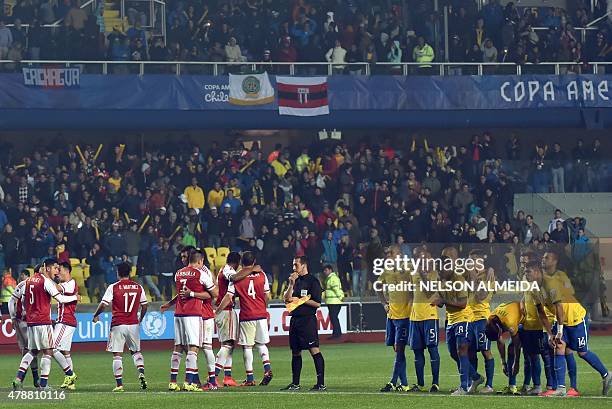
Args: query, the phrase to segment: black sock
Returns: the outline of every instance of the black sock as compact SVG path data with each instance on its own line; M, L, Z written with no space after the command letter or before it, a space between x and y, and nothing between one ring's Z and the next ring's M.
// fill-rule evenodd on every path
M301 355L293 355L292 358L291 369L292 367L292 382L295 386L300 384L300 378L302 366L302 359Z
M317 385L325 385L324 380L324 375L325 367L324 360L323 356L321 352L318 353L314 355L313 354L313 359L315 367L317 379Z

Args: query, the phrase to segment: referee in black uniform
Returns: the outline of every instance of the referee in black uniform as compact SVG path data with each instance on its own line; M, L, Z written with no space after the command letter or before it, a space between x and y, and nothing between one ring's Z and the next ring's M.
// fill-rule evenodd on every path
M302 366L301 350L309 350L312 356L316 371L317 383L310 390L315 391L326 391L324 380L324 358L319 348L318 329L316 313L321 304L322 290L319 280L308 272L307 257L301 256L293 259L293 272L289 278L289 284L284 296L284 301L288 303L308 295L310 299L295 309L291 314L289 333L289 341L292 354L292 383L282 390L300 391L300 378Z

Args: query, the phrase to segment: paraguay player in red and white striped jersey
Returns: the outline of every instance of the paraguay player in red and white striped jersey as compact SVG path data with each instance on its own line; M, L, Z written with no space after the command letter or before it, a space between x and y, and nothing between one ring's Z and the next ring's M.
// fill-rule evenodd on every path
M255 386L253 370L253 346L257 349L262 359L264 367L264 376L259 385L267 385L273 378L267 345L270 341L269 337L267 304L270 291L268 279L265 273L254 271L242 280L230 283L225 296L216 310L221 311L237 296L240 300L240 333L238 343L243 346L244 360L247 378L241 386ZM242 256L242 264L246 267L253 267L255 263L254 253L246 251Z
M69 303L58 304L58 313L53 335L54 343L54 358L61 367L62 357L66 361L70 369L74 371L71 355L70 353L73 335L77 327L76 312L77 300ZM78 294L78 287L75 280L71 276L72 269L70 263L64 262L60 264L59 273L57 277L60 283L57 287L60 293L67 296L74 296ZM72 390L76 389L76 385L74 381L71 383L64 382L60 387Z
M107 351L113 353L113 369L117 385L112 392L123 392L123 373L122 356L126 343L132 355L134 364L139 372L139 381L143 390L147 388L145 376L144 360L140 346L140 325L147 311L147 299L142 286L129 278L130 272L132 267L130 263L124 262L117 266L118 281L108 287L93 317L93 323L98 322L99 316L104 310L106 306L111 305L112 315L111 328L107 345ZM140 305L140 317L137 315Z
M21 299L22 304L25 308L25 313L28 326L28 346L29 352L23 356L13 386L14 390L20 388L26 372L32 362L41 350L43 354L40 363L40 388L47 388L51 364L51 357L53 353L53 330L51 316L51 298L55 298L60 303L68 303L80 299L79 295L66 296L59 293L52 279L57 273L59 266L56 259L47 259L42 264L39 272L27 279ZM59 359L59 363L66 375L64 383L72 383L77 378L64 359Z
M224 309L217 311L215 319L218 331L218 336L221 347L216 356L215 373L217 378L222 370L224 373L223 387L238 386L232 377L232 356L235 344L239 336L239 325L238 316L234 308L233 298ZM238 271L238 267L242 258L238 252L229 252L227 259L226 264L219 272L217 276L217 286L219 290L218 300L223 300L231 283L235 283L243 279L253 272L262 272L260 266L252 266L244 267Z
M203 300L217 297L218 292L211 275L204 270L205 253L193 249L189 254L189 265L178 270L175 275L177 295L173 300L161 306L162 313L176 303L175 314L175 346L171 361L171 377L169 387L169 391L180 391L181 389L176 380L181 359L181 353L187 349L185 376L185 382L183 386L183 390L195 392L201 390L197 384L198 372L197 356L200 347L204 342L202 318L204 313ZM214 376L214 366L212 372Z
M28 346L27 323L25 313L25 309L22 303L22 296L25 292L25 285L27 280L30 276L30 272L27 270L23 270L20 277L21 278L9 300L8 305L9 316L10 316L16 336L18 347L23 357L28 351L29 353ZM33 384L35 388L39 388L39 376L37 359L33 359L30 365L33 379ZM35 273L39 273L40 265L37 265L34 270Z

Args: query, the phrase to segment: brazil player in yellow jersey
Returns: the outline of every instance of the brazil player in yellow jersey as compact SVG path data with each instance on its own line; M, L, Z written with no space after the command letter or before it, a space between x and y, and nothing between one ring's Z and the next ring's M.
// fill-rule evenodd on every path
M422 284L438 281L438 274L434 271L427 271L423 264L412 274L412 281L414 285L412 309L410 319L409 344L415 355L415 366L417 383L411 387L410 392L426 391L424 378L425 360L425 348L429 353L432 376L432 385L428 392L439 392L440 355L438 350L439 334L439 326L437 305L432 305L432 298L436 292L427 291L427 286ZM431 258L431 253L422 246L414 250L414 258Z
M487 320L490 314L490 301L494 293L486 290L478 290L480 283L494 283L495 280L494 271L490 268L485 267L484 262L485 256L483 252L479 250L472 250L469 254L470 259L474 261L474 268L468 272L469 279L474 285L475 290L471 292L468 297L468 304L472 311L473 317L473 322L471 327L474 334L474 343L470 347L470 360L473 367L478 370L478 351L483 355L484 362L486 381L485 387L479 391L483 394L493 393L494 359L491 350L491 343L486 334L486 326ZM471 393L477 392L473 384L468 391Z
M542 282L542 298L538 304L539 311L543 311L543 306L547 307L554 312L557 324L551 327L545 314L539 313L543 324L555 349L554 366L557 389L544 392L543 395L550 396L566 396L565 376L568 354L574 351L602 376L602 394L606 397L612 386L612 376L596 354L588 349L588 321L584 307L576 300L571 283L566 273L557 269L559 257L555 252L545 252L542 262L543 273ZM571 385L573 389L577 389L575 385Z
M528 394L528 392L534 393L531 386L531 382L533 378L533 371L539 371L541 378L542 365L537 368L531 368L531 362L528 354L526 350L531 345L535 345L535 343L524 339L527 333L527 338L535 337L536 333L530 333L529 330L525 330L522 323L519 327L519 335L523 350L523 385L520 391L523 394ZM537 253L529 248L523 248L519 260L519 266L518 277L522 280L526 280L525 273L527 265L531 262L542 260L542 255ZM544 342L544 352L542 357L545 358L544 365L546 371L547 387L552 385L548 382L555 377L551 376L552 372L552 361L553 351L548 344L548 342ZM526 313L524 307L522 312Z
M508 386L501 391L502 393L518 395L519 393L516 384L516 376L518 373L520 365L520 359L521 343L519 335L519 325L523 322L524 316L519 302L502 303L492 312L487 321L486 330L486 334L489 340L496 341L502 364L504 374L509 378ZM510 337L510 342L506 355L506 347L503 338L504 333L509 333Z
M544 364L547 390L556 389L556 379L553 372L553 358L554 350L549 346L547 334L542 324L537 306L538 302L541 296L539 291L525 291L521 304L524 314L524 321L522 325L522 331L519 332L521 339L524 354L530 368L530 377L533 382L533 387L526 390L525 394L534 396L542 393L541 380L541 369L540 355ZM540 270L540 263L536 261L528 261L524 269L524 279L530 282L541 282L542 273ZM544 306L543 311L549 321L554 323L555 319L555 315L549 308Z
M393 346L395 353L395 358L391 380L381 390L381 392L389 392L395 390L404 392L409 390L407 379L407 370L405 350L409 337L410 318L412 301L412 296L411 292L404 288L398 288L411 281L411 276L409 271L385 270L378 279L382 286L382 291L376 291L387 313L386 332L386 346ZM389 258L394 258L400 254L400 248L394 245L390 247L385 256ZM400 384L396 385L399 378Z
M469 358L469 345L474 342L473 333L470 328L472 320L472 313L471 309L468 305L468 293L466 288L458 289L461 284L465 283L465 277L450 270L442 269L439 274L443 286L451 285L452 291L438 291L432 298L432 304L446 307L447 320L446 333L446 340L450 355L458 365L460 377L460 384L458 389L452 395L466 395L470 386L470 380L475 389L486 380L478 374L471 364ZM443 255L443 266L447 257ZM443 254L449 254L443 250Z

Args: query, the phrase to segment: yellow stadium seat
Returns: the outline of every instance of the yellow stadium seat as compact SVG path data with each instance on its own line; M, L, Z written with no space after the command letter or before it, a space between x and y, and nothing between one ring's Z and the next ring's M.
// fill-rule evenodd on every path
M71 273L72 277L76 279L78 277L79 277L83 278L84 274L82 266L81 267L80 263L72 267L72 271Z
M224 256L217 256L215 259L215 263L216 269L214 270L219 270L225 266L227 260L227 256L223 257Z
M136 276L137 269L136 266L132 266L130 273L130 278L132 278Z
M74 267L77 265L81 264L81 261L77 258L70 258L69 261L71 266Z
M84 282L81 282L77 281L78 289L79 290L78 292L82 297L88 295L88 292Z
M83 277L86 279L88 279L90 275L90 266L86 263L86 259L84 257L81 261L82 266L83 270Z
M206 255L209 262L209 263L213 263L215 259L217 256L217 252L215 248L211 247L206 247L203 249Z
M221 247L217 248L217 256L219 257L223 257L227 258L228 254L230 253L230 249L227 247Z
M80 303L83 304L88 304L92 303L92 302L87 294L81 294L81 299Z

